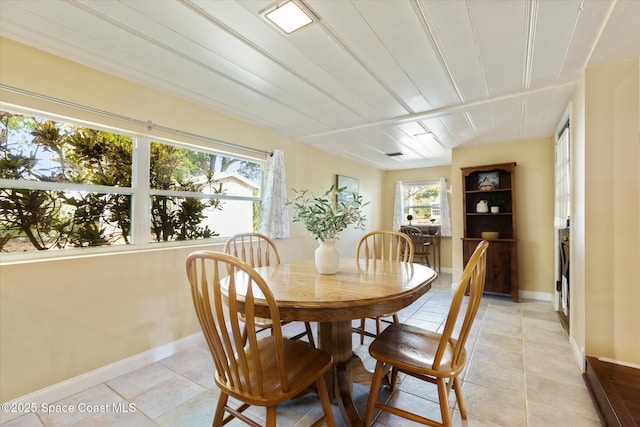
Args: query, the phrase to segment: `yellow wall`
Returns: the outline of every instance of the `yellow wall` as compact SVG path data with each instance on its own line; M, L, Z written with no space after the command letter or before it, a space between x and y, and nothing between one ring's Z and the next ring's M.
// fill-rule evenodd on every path
M516 189L519 291L521 297L543 299L551 296L554 290L554 234L553 223L554 201L554 142L552 138L455 148L453 152L452 161L452 183L453 187L452 204L453 227L452 252L454 279L462 273L462 245L460 240L463 236L462 197L462 181L460 168L479 165L516 162Z
M183 263L186 256L193 248L174 248L162 250L2 265L0 269L0 401L7 401L190 335L199 330L188 291ZM368 229L381 228L382 171L294 142L289 138L79 65L0 37L0 82L6 85L106 111L263 150L281 149L285 152L288 187L307 188L315 192L325 190L334 182L336 173L360 178L361 193L370 204L366 209ZM169 136L128 123L2 90L0 100L14 104L157 136ZM283 259L288 260L311 257L317 244L298 224L292 224L290 239L276 241ZM352 256L360 231L348 230L340 236L339 247L345 256ZM208 245L207 249L221 250L221 245Z
M577 282L576 286L584 285L585 293L584 317L585 347L586 354L605 357L640 364L640 133L640 58L592 68L585 70L584 103L585 112L583 150L585 174L584 217L577 219L584 221L584 258L580 264L584 270L584 284Z
M409 169L392 171L387 171L384 179L382 212L384 228L391 229L393 225L393 220L395 192L395 186L397 181L412 182L430 180L436 180L442 177L446 178L447 188L451 183L451 167L449 165L437 167ZM441 238L441 268L445 271L450 271L452 266L451 252L451 237ZM449 202L451 207L451 194L448 194Z

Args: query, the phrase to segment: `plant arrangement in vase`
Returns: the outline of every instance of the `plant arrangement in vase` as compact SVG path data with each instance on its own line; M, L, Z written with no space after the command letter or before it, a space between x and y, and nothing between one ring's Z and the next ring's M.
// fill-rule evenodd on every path
M362 212L362 208L368 204L363 202L362 196L354 192L345 197L336 197L341 194L346 195L346 187L337 188L333 184L330 189L320 196L316 196L307 190L293 190L296 196L286 204L292 206L294 214L291 222L302 222L309 233L313 235L315 239L320 241L320 245L316 252L316 266L321 274L333 274L337 271L339 259L339 253L335 245L338 234L351 225L358 229L364 230L366 217Z

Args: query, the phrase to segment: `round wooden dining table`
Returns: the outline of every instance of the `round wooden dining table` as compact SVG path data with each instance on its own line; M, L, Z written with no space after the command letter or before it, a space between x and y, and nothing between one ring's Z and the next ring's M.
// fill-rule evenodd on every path
M327 385L333 402L338 404L347 425L354 426L362 425L362 420L352 401L352 384L357 381L365 383L368 373L352 349L352 320L379 316L398 311L412 303L431 288L431 284L437 275L433 269L417 264L384 260L370 260L342 259L337 273L331 275L319 274L312 259L256 268L269 286L276 300L282 320L318 322L318 346L333 355L334 370L327 375ZM256 301L256 314L260 315L259 301ZM268 316L267 311L261 315Z

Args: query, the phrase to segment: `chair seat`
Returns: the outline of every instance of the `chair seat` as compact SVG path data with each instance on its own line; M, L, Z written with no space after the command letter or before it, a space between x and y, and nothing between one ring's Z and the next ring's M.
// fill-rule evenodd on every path
M434 358L441 339L441 334L430 331L411 325L394 323L384 330L372 343L369 348L370 355L382 363L391 363L402 371L406 369L412 372L432 377L436 374L441 377L452 377L458 374L464 366L466 355L464 349L457 366L452 367L451 362L454 348L457 340L450 338L438 369L433 368Z
M262 376L263 393L261 398L256 398L234 386L229 380L220 377L216 371L215 380L218 385L230 395L252 405L263 406L265 401L269 401L270 405L277 404L288 400L304 391L311 379L317 377L320 372L324 373L332 367L332 357L328 352L310 346L305 342L283 339L284 351L284 362L287 367L287 378L289 389L285 394L281 389L281 382L275 354L274 337L270 336L258 340L258 349L261 367L261 371L257 373L253 364L249 364L249 373L242 379L250 378L252 387L257 387L257 377ZM251 352L247 352L247 355L251 361Z
M464 347L480 304L486 275L486 251L489 243L483 240L476 247L465 268L452 298L447 319L440 333L425 330L416 326L398 323L391 325L377 336L369 348L369 352L376 361L376 365L370 388L364 422L367 427L372 424L375 407L408 420L426 425L448 427L452 426L452 413L448 398L451 390L455 391L457 407L463 421L467 418L460 375L465 365L467 355ZM403 372L413 377L436 385L441 420L426 417L394 405L390 402L377 402L380 384L383 378L391 371L390 385L393 390L399 372ZM466 288L469 289L469 297L464 312L464 316L460 315ZM463 321L459 329L455 327L459 320ZM454 331L458 331L457 338L453 338Z

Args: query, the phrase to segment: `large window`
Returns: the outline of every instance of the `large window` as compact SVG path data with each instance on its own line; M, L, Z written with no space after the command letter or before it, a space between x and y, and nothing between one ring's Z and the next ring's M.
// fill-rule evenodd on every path
M0 110L0 251L4 253L32 252L90 247L134 246L143 247L161 242L184 241L228 236L238 232L256 230L261 196L263 164L260 160L231 155L173 141L166 141L95 126L75 123L67 119L57 119L40 114Z
M441 217L440 200L440 183L437 181L426 181L422 182L402 183L403 211L403 223L408 223L408 216L411 215L411 225L431 225L440 224Z

